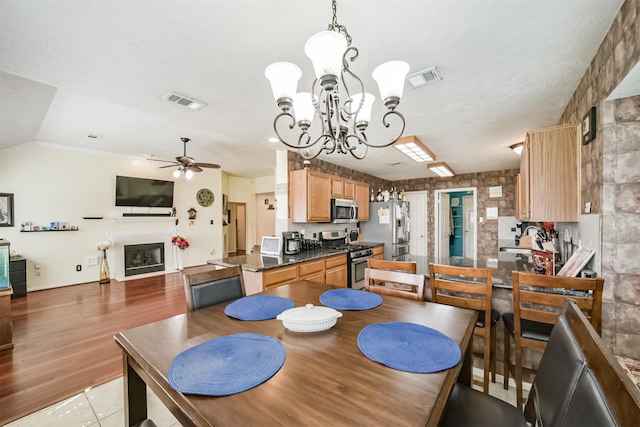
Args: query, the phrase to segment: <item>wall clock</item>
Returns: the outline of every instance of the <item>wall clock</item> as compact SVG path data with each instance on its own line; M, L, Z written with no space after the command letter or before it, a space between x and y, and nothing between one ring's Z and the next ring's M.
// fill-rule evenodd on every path
M204 207L208 207L212 205L214 201L214 195L212 191L208 189L201 189L197 192L196 199L199 205Z

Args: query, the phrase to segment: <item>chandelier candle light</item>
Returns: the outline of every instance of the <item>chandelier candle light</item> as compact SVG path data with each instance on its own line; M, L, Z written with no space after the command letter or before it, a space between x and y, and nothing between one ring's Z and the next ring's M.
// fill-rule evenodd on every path
M349 63L354 61L358 55L358 50L351 45L351 37L348 33L346 27L337 23L336 0L332 0L333 20L326 31L319 32L309 38L305 45L305 53L312 61L316 77L312 84L311 91L297 93L297 84L302 74L301 70L297 65L286 62L276 62L266 68L265 75L271 84L273 94L278 106L283 111L274 119L274 129L280 141L287 146L298 150L304 159L313 159L323 152L330 154L336 151L342 154L350 153L356 159L363 159L367 152L368 147L381 148L392 145L402 136L405 126L405 119L396 109L403 94L404 80L409 70L409 65L402 61L392 61L384 63L374 69L372 76L378 83L381 98L388 110L381 119L386 128L390 128L389 117L396 116L400 122L400 131L391 141L378 145L370 144L365 133L369 123L375 96L366 92L362 80L350 70ZM301 131L296 144L287 143L278 130L279 119L285 119L292 130L296 123ZM309 131L315 115L316 112L321 124L321 135L313 141ZM358 93L351 94L345 77L352 81L359 89ZM342 105L340 90L341 86L345 93Z

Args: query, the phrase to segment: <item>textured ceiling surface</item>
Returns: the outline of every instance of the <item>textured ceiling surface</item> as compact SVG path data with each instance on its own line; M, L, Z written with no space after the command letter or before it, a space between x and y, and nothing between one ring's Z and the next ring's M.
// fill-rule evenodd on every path
M284 148L282 144L265 142L273 133L273 118L279 113L263 71L271 62L288 61L298 64L304 73L297 90L310 91L314 71L303 50L306 39L332 22L330 0L230 1L0 1L1 148L32 142L135 156L172 159L183 151L180 137L192 138L187 151L198 161L217 163L229 174L250 177L271 175L275 164L275 150ZM598 48L621 5L623 0L419 0L342 0L338 2L338 22L346 26L360 55L351 67L362 78L369 92L380 98L370 72L381 62L400 58L410 64L410 74L436 65L443 80L406 90L398 109L406 118L405 135L416 135L458 174L518 167L519 158L507 148L523 139L526 131L555 124ZM333 153L324 160L390 180L436 176L423 165L414 163L394 148L370 149L364 161ZM197 112L160 100L169 90L206 102L209 106ZM374 144L388 136L380 121L384 108L378 99L367 135ZM101 135L99 140L87 139L86 134Z

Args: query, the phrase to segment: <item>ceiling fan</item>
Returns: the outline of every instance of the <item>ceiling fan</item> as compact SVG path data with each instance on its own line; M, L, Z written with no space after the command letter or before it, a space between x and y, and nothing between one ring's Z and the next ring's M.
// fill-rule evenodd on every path
M182 136L181 141L183 142L184 150L184 154L175 158L175 161L171 160L149 159L146 160L170 163L169 165L161 166L159 168L166 168L178 166L178 168L173 173L174 178L179 178L184 173L186 179L191 179L194 172L202 172L204 168L212 168L216 169L220 168L220 165L211 163L203 163L197 162L191 157L187 156L186 151L186 145L191 139Z

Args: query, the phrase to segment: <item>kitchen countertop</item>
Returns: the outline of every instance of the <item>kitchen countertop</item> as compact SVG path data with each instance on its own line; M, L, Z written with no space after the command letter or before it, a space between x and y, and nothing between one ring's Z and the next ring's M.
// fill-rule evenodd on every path
M266 270L324 258L342 254L347 254L348 250L342 249L323 248L306 251L302 251L298 254L292 255L271 255L256 253L211 260L207 261L208 264L223 266L228 266L241 265L242 269L246 271L258 272ZM371 242L363 242L357 244L374 247L383 245L383 243Z

